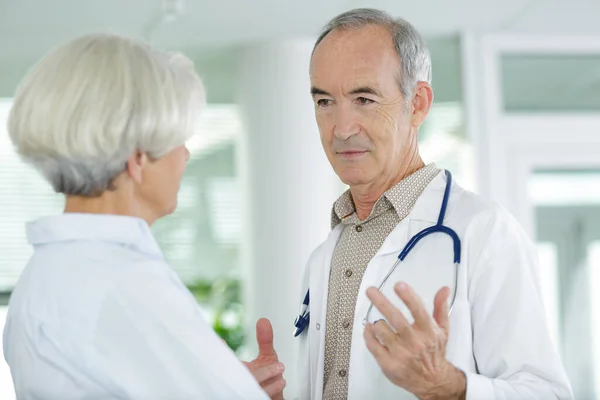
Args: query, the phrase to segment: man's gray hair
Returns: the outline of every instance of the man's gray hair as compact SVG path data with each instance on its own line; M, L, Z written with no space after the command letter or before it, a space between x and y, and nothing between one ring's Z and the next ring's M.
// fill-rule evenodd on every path
M109 34L93 34L79 37L55 48L43 57L24 78L17 90L8 123L9 135L19 155L42 173L56 191L68 195L95 196L113 188L114 179L125 170L127 161L136 151L145 152L153 159L159 158L186 142L195 132L199 113L205 102L205 94L202 82L194 70L192 62L182 55L159 51L140 41Z
M384 11L367 8L360 8L346 12L335 17L325 26L314 47L313 52L319 44L329 33L339 30L356 30L368 25L378 25L388 29L392 37L401 66L398 79L401 92L408 103L418 82L423 81L431 84L432 76L430 54L417 30L406 20L399 18L394 18Z

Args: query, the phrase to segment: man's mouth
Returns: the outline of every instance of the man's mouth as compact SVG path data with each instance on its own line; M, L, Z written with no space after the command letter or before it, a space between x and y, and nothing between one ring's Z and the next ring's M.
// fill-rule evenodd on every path
M357 158L362 156L368 152L367 150L345 150L347 151L343 151L337 152L337 154L346 159L352 159Z

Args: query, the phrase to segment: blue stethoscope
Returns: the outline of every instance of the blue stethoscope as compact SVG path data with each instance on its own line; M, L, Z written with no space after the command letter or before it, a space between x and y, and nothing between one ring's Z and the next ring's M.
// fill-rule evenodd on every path
M379 286L379 291L383 287L400 262L404 260L419 241L431 234L440 232L449 235L453 241L455 275L454 284L454 289L449 311L450 313L455 302L460 264L461 244L460 239L454 230L448 227L443 225L452 183L452 176L450 172L446 170L445 173L447 180L446 186L437 223L436 225L427 228L421 231L411 238L398 256L396 261L388 272ZM295 328L294 337L299 336L309 324L310 320L309 302L310 304L309 294L309 290L307 290L305 297L301 306L299 314L294 322ZM363 324L368 322L370 313L373 307L373 303L371 303L363 320Z

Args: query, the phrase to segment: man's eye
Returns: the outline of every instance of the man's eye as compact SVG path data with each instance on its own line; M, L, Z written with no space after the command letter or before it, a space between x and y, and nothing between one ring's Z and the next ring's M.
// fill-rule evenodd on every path
M331 100L329 99L320 99L316 102L319 107L326 107L330 105L331 104Z
M370 99L363 97L359 97L356 99L359 104L365 105L374 103L374 101Z

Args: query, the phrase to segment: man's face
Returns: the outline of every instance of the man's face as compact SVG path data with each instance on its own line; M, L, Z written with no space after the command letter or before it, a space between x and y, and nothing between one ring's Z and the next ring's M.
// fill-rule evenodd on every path
M384 27L370 25L357 30L343 30L331 32L316 48L311 61L310 76L317 123L319 127L322 145L333 168L342 181L350 186L371 184L381 180L387 180L398 171L408 153L416 147L416 129L410 129L415 123L411 101L407 106L398 83L400 63L390 34Z

